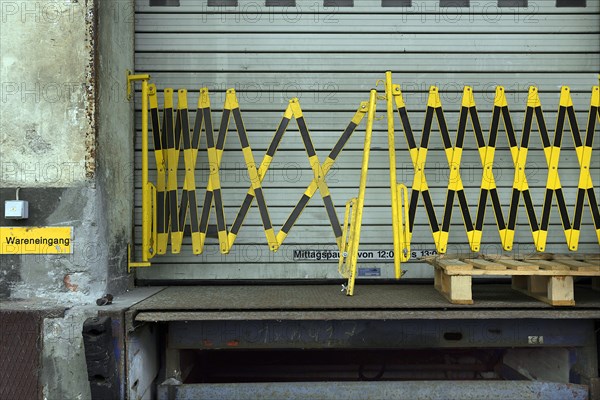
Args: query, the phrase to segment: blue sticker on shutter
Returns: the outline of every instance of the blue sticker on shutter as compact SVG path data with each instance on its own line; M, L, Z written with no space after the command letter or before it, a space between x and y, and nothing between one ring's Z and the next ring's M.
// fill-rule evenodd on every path
M361 277L380 277L381 275L381 269L379 268L358 268L358 276Z

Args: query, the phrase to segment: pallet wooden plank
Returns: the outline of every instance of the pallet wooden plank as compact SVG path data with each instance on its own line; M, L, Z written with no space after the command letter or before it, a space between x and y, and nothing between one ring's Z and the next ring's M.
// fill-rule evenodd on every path
M495 262L482 259L464 259L463 261L466 263L471 265L479 269L486 270L506 270L507 268L505 265Z
M545 260L550 261L565 260L576 260L599 264L600 264L600 253L569 253L565 254L547 253L533 253L523 257L522 260L526 261L537 260Z
M569 269L561 270L547 270L543 269L533 270L517 270L513 269L499 270L493 270L489 271L476 268L472 270L466 270L448 271L448 275L487 276L528 276L532 275L549 276L574 276L589 277L600 276L600 271L577 271Z
M510 269L516 270L519 271L535 271L539 270L539 267L533 263L501 258L497 262L508 267Z
M525 257L521 258L526 261L537 260L545 260L549 261L561 259L572 259L577 254L565 254L543 253L534 253L525 256Z
M435 265L447 271L469 271L473 269L473 266L456 259L439 258L434 261Z
M568 267L572 270L582 272L593 272L600 271L600 265L597 265L590 263L574 260L560 259L558 262Z
M570 271L570 267L564 264L555 261L547 260L549 261L543 260L538 260L534 263L539 266L539 268L543 270L562 271Z
M600 258L596 258L600 256L595 255L577 254L576 254L571 257L572 261L573 260L579 261L591 264L600 266ZM558 261L562 261L562 259L557 259Z
M600 266L600 253L576 253L571 255L571 259L572 258L576 260L588 262L592 264L599 264Z

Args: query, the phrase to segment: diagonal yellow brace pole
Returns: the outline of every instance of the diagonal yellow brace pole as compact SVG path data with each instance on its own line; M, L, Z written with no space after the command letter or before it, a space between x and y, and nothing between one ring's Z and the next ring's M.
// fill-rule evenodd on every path
M569 119L572 135L574 129L578 130L576 119L571 120L571 115L574 119L573 104L570 94L570 89L565 86L561 88L561 93L553 143L551 143L547 132L540 131L544 148L544 153L548 170L546 185L545 198L543 206L540 228L538 236L538 245L541 252L545 248L547 241L549 223L553 197L557 198L556 199L567 243L568 243L571 235L571 224L569 217L558 171L565 118Z
M293 99L289 103L285 110L279 125L265 154L257 171L258 179L259 183L262 183L271 164L274 156L286 130L293 115L291 104ZM253 186L251 185L238 212L228 235L228 243L230 247L232 247L256 195ZM281 243L276 236L277 244ZM277 250L275 247L273 251Z
M411 146L411 141L414 146L414 138L406 137L409 144L410 153L413 164L414 172L409 214L410 219L409 223L411 228L411 237L419 194L422 197L434 241L437 251L441 254L445 253L446 248L441 245L441 232L429 190L425 172L425 166L427 157L429 141L434 113L437 115L438 111L442 107L438 88L434 86L430 86L426 114L420 146L417 148ZM438 124L440 124L439 117Z
M525 118L520 146L512 146L511 151L513 158L515 170L512 193L505 242L505 249L509 250L513 247L516 225L517 215L521 196L523 197L530 226L535 247L537 251L542 251L538 245L539 227L528 184L526 177L526 165L530 135L534 116L536 117L539 129L543 126L545 130L545 124L540 116L541 114L541 104L536 86L531 86L529 90ZM513 151L513 147L516 147L516 158Z
M361 102L361 104L347 127L334 146L325 160L321 165L321 170L325 178L334 165L338 156L351 136L366 114L368 106L368 102ZM281 245L287 236L309 201L320 187L319 179L315 176L290 214L288 218L277 235L278 243ZM328 212L338 247L341 251L344 241L335 225L338 224L337 219L334 215L335 211L330 208Z
M194 174L195 166L192 161L196 159L191 146L189 134L189 120L188 113L187 90L181 88L178 92L177 121L176 126L179 130L178 136L180 144L179 148L183 147L185 175L183 187L181 194L181 203L178 209L178 214L172 217L178 219L177 230L173 231L171 236L173 253L179 253L182 245L184 230L189 205L189 201L196 189L195 185Z
M341 246L342 230L335 209L328 186L325 180L325 174L315 149L302 111L298 102L296 101L292 103L292 110L296 119L310 165L313 172L313 180L317 182L317 185L333 230L339 249Z
M474 125L478 124L478 119L474 118L472 113L476 109L472 87L466 86L463 91L462 103L457 134L454 146L450 145L446 147L446 156L450 172L448 181L447 194L442 225L442 232L440 239L442 248L447 248L451 218L455 196L458 197L459 203L468 240L471 248L473 247L474 230L467 202L461 175L460 170L466 126L469 115ZM446 136L445 140L450 141L449 136Z
M355 219L351 223L351 228L352 241L350 245L351 252L348 254L350 265L350 276L346 293L349 297L353 295L357 271L358 251L361 229L368 171L372 134L376 108L377 92L374 88L370 92L367 120L360 180L359 191L356 203Z
M177 112L177 117L174 121L174 109L173 88L166 88L164 91L164 114L166 142L167 168L167 191L166 195L167 213L166 221L168 224L168 231L170 231L171 245L171 251L174 255L180 252L180 247L177 240L179 228L179 212L178 191L179 187L178 180L178 169L180 150L181 125L179 118L179 112Z
M271 251L276 251L279 247L277 242L265 199L261 183L262 179L259 176L252 150L249 141L246 130L244 126L238 101L234 89L229 89L227 92L229 106L226 107L231 108L239 138L251 185L256 199L267 241Z
M297 120L307 152L315 155L309 158L314 175L311 182L279 231L276 236L277 246L270 246L271 251L276 251L283 242L306 206L317 190L321 191L332 227L336 236L336 243L340 246L342 230L336 215L332 200L330 199L329 190L324 179L334 165L338 156L353 133L362 120L367 111L367 102L362 102L352 119L322 164L316 165L318 158L315 160L316 153L301 110L298 99L293 98L289 102L278 128L265 154L257 173L258 183L262 182L270 166L282 138L292 118ZM240 208L229 233L229 243L232 247L255 196L255 192L252 185L248 190L245 198Z
M483 131L475 129L474 132L476 138L482 169L482 174L475 226L473 237L472 251L479 251L481 243L488 193L491 198L497 226L503 248L506 248L504 241L506 234L506 225L499 198L493 169L500 118L502 118L509 143L513 143L516 147L516 142L508 108L504 87L498 86L495 92L494 104L492 112L492 119L487 143L483 135ZM513 162L515 161L516 153L513 157ZM511 155L513 146L511 145Z
M218 150L214 139L214 135L211 112L211 106L209 92L207 88L200 89L200 96L198 100L198 110L202 111L207 143L207 151L209 166L209 175L208 179L200 224L200 252L203 250L208 227L208 220L213 203L216 215L218 235L221 254L227 254L230 249L227 237L227 229L221 192L220 168L222 159L222 149ZM224 109L223 117L228 119L229 113L226 114ZM226 101L225 109L228 110L227 105L227 96Z

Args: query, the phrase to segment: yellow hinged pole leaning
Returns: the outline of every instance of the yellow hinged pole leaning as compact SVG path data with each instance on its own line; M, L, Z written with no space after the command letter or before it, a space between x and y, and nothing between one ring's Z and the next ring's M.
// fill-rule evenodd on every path
M142 84L142 178L142 241L141 262L132 262L130 246L128 246L128 271L133 267L148 267L152 264L148 261L156 254L156 211L155 202L156 190L153 184L149 182L148 173L148 120L149 106L148 102L149 92L149 87L148 82L150 78L149 74L136 75L132 74L127 71L127 94L129 101L132 97L132 91L133 83L140 80Z
M408 213L409 209L408 198L408 192L406 186L397 182L395 139L394 114L394 105L399 99L394 97L401 96L400 86L393 84L391 71L386 71L385 88L385 95L387 110L388 144L390 184L392 215L393 245L394 249L394 264L395 278L400 279L403 274L401 266L401 262L409 261L410 253L410 227ZM402 121L405 130L404 121Z
M389 162L390 185L392 216L393 246L394 250L394 264L395 278L398 279L402 276L400 260L400 233L398 223L399 212L398 211L397 184L396 164L395 145L394 118L393 93L392 90L392 71L386 71L385 88L385 95L387 111L388 144Z
M358 257L358 250L360 239L360 233L362 222L362 216L364 205L364 200L366 189L367 178L372 134L374 120L376 107L377 91L372 88L370 94L365 135L364 148L361 170L360 183L358 197L352 211L354 219L350 221L350 236L351 240L349 244L347 257L345 261L348 263L350 276L348 282L346 293L349 297L353 295Z

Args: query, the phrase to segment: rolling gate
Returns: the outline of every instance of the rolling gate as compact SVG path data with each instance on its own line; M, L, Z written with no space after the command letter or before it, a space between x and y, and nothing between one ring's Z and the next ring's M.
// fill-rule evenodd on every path
M569 85L579 126L586 126L592 85L597 85L600 68L600 4L592 1L384 1L378 2L324 1L136 0L136 72L152 74L162 108L164 88L186 88L192 124L201 87L209 90L216 133L228 89L234 87L257 164L267 150L290 98L298 98L317 153L324 160L373 86L383 94L383 85L375 86L386 70L394 71L394 83L400 84L416 140L420 140L430 86L437 85L452 142L455 136L464 86L472 86L484 135L488 137L496 86L504 87L518 141L522 131L529 87L536 85L552 139L561 85ZM507 291L490 296L470 312L433 300L414 291L419 278L431 278L434 270L418 258L436 253L423 201L418 202L411 244L412 259L404 265L403 283L412 279L415 287L362 285L363 298L329 297L335 286L284 286L293 281L320 283L338 279L335 237L319 193L314 194L278 252L269 251L258 209L253 205L228 255L221 253L215 227L210 227L202 255L193 254L189 232L184 235L181 253L154 256L151 267L135 270L139 285L224 285L166 288L136 308L138 322L160 321L168 336L165 364L178 372L165 374L186 382L185 351L237 347L237 352L249 349L448 348L533 347L580 355L567 381L590 384L584 368L597 368L597 356L581 356L581 349L594 350L593 317L598 305L593 294L576 309L556 311ZM358 276L372 283L394 279L387 131L385 117L374 124L362 230ZM275 230L279 230L314 177L297 125L291 122L261 186ZM347 143L326 179L339 220L343 221L345 201L357 195L365 130L363 122ZM234 129L225 144L220 172L225 220L231 225L249 187L246 166ZM254 386L198 385L160 386L158 394L167 398L185 398L222 393L243 398L252 393L272 393L271 397L311 395L303 384L283 386L260 384ZM433 124L425 170L432 201L441 224L448 185L448 163L438 125ZM473 220L480 194L481 162L472 128L467 126L461 163L462 180ZM542 213L547 172L542 140L534 127L529 144L527 178L538 217ZM510 206L514 169L508 142L501 128L493 164L501 207L507 219ZM571 136L566 127L560 160L560 177L569 215L574 211L580 168ZM400 387L392 380L383 385L317 385L322 394L344 389L346 396L370 394L388 397ZM410 186L414 167L396 114L397 180ZM552 208L545 252L566 253L568 249L557 208ZM470 250L457 200L446 252L461 253ZM514 253L527 254L536 252L523 204L515 228ZM502 250L492 206L488 200L481 252L497 254ZM598 238L586 204L577 251L598 253ZM198 212L202 211L209 162L205 142L200 145L196 172ZM510 390L552 393L564 389L561 385L551 388L473 386L457 387L457 399L480 390L511 394ZM265 336L262 345L235 337L245 330L284 329L290 323L292 335ZM406 332L406 323L436 332L434 339L396 341L394 332ZM141 238L140 149L138 128L136 152L136 238ZM462 325L471 323L475 332L500 331L494 341L472 334L469 343L447 337L448 332L468 336ZM350 322L365 335L361 346L339 332ZM557 318L572 318L573 336L560 340ZM507 322L518 316L525 326L537 326L530 334ZM592 157L591 176L600 176L599 157ZM137 127L141 126L139 91L136 95ZM156 167L151 156L150 181L156 181ZM385 115L384 101L379 102L377 117ZM496 285L485 285L481 292L500 290ZM183 155L180 159L180 188L184 170ZM149 394L139 386L130 395ZM594 141L594 153L600 153L600 140ZM329 336L329 340L315 338L314 332ZM537 343L538 336L555 338ZM403 290L416 301L404 300ZM417 320L411 310L421 309ZM209 224L216 225L213 212Z

